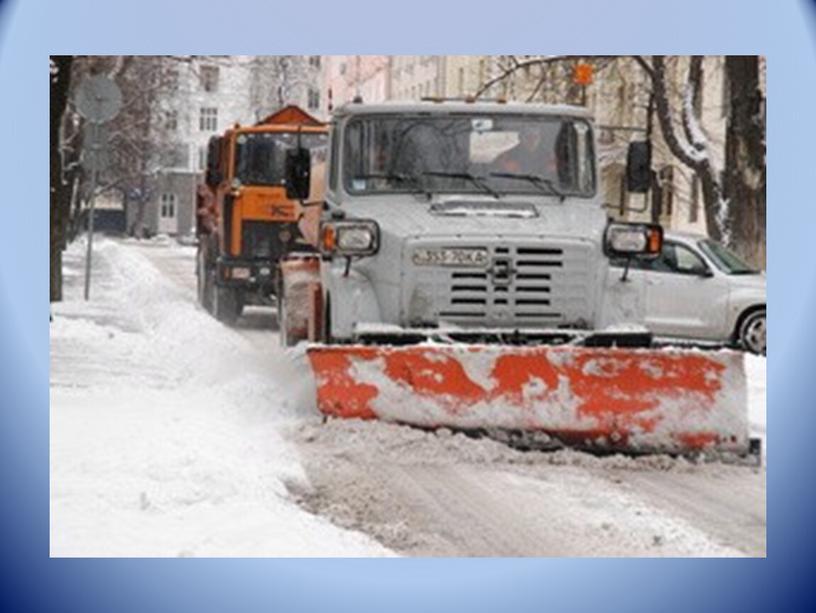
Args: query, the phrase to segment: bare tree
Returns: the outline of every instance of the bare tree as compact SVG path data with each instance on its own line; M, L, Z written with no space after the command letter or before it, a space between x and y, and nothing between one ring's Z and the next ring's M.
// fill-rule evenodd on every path
M279 56L259 56L249 59L252 73L251 84L251 103L255 110L256 119L259 120L278 109L288 104L308 104L309 91L315 84L314 76L309 64L309 56L298 56L283 55Z
M63 178L63 169L61 129L65 110L68 104L74 56L51 56L50 61L50 301L58 301L62 299L62 253L66 239L66 232L70 210L71 186Z
M708 140L700 126L694 107L694 99L701 85L703 56L691 56L688 72L682 94L680 120L676 119L670 97L667 76L666 60L664 56L653 56L651 63L641 60L641 65L650 77L652 82L658 122L665 142L672 154L683 164L694 171L700 179L709 234L716 240L724 240L728 243L728 202L723 199L723 190L719 172L714 165Z
M162 99L178 84L178 65L189 60L189 56L174 58L154 56L88 56L76 59L74 81L78 82L87 74L106 74L116 81L122 92L124 102L119 114L107 125L110 166L98 177L97 194L119 192L126 209L135 209L135 214L127 216L135 220L127 230L132 234L141 235L146 205L152 196L151 185L163 166L167 164L175 151L171 132L166 129L170 121L179 121L173 110L162 106ZM63 155L71 161L66 167L66 173L75 188L69 228L75 234L83 225L84 204L90 196L88 176L82 170L81 161L85 145L84 122L69 104Z
M760 58L756 56L726 56L725 71L729 109L725 148L724 191L730 203L728 225L732 234L732 244L747 258L759 266L765 265L766 214L766 183L765 100L760 87Z

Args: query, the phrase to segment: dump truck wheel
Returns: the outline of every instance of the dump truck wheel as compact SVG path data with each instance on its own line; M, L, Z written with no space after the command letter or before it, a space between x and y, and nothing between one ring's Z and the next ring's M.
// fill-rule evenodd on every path
M235 323L240 314L240 304L235 290L216 286L214 292L213 313L218 320L230 326Z
M196 274L197 278L197 296L199 304L208 312L212 312L212 296L211 277L207 269L206 262L206 256L202 250L199 250L197 260Z

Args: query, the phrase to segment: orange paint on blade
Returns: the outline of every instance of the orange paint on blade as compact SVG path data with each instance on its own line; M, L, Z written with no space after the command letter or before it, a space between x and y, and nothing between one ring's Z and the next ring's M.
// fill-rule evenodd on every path
M553 392L558 386L558 371L540 350L527 353L499 355L496 360L492 374L496 384L492 394L492 400L501 397L519 405L529 404L531 397L540 397L544 394ZM531 393L525 398L525 388L529 389L532 382L539 383L543 389L536 390L536 393Z
M631 417L636 414L658 408L661 402L692 393L699 395L706 405L714 402L716 392L721 388L721 378L724 366L704 356L690 355L625 352L606 349L577 353L573 361L563 369L573 392L582 401L578 409L582 414L603 417L611 414Z
M455 357L436 349L424 348L409 348L404 350L388 352L385 356L386 365L385 372L388 377L397 382L408 386L420 396L439 397L441 401L456 411L485 397L486 391L470 379L461 363ZM447 401L452 398L453 404Z
M463 351L462 346L414 346L408 347L338 346L309 348L309 355L317 378L319 409L327 414L344 417L377 418L378 381L389 381L388 411L392 418L404 408L405 422L428 426L429 416L438 426L473 427L481 410L503 411L503 427L547 432L560 438L615 448L625 448L632 436L658 433L680 448L698 450L745 433L678 431L670 431L677 417L691 416L691 423L722 410L722 389L728 361L696 353L581 347L512 347L476 346ZM414 403L422 400L423 412L414 416ZM479 426L489 428L496 424L484 423Z
M356 381L352 374L352 355L334 351L309 351L309 356L317 383L317 407L322 413L333 416L348 418L373 419L377 417L370 404L379 392L375 386ZM356 354L362 353L364 358L373 359L375 355L363 351Z

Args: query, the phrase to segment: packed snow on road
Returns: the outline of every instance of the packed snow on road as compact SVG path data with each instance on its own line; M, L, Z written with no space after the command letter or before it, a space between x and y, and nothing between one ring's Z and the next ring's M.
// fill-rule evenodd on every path
M490 439L473 439L446 429L430 432L392 424L344 420L324 421L314 406L313 387L302 353L279 349L274 309L250 309L233 329L220 324L195 304L194 249L167 239L147 241L95 240L91 301L82 301L83 241L72 243L65 254L65 301L51 305L51 552L53 556L390 556L394 555L683 556L764 556L766 552L765 468L719 462L696 463L671 457L598 457L574 451L522 452ZM752 434L765 439L765 359L746 355Z

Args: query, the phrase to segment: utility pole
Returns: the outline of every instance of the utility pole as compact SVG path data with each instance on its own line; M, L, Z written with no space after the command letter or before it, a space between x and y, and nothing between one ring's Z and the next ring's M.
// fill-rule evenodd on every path
M90 293L92 250L94 223L95 199L98 173L107 163L107 131L101 127L118 114L122 101L121 91L111 78L101 75L96 75L86 79L80 83L76 93L75 102L78 112L88 121L89 129L86 136L89 143L90 155L83 160L83 165L91 171L91 186L89 198L89 214L87 230L87 246L85 268L84 299L88 301Z
M90 123L91 143L91 156L92 160L91 167L91 183L89 201L89 215L87 225L87 247L85 265L84 299L89 301L91 271L92 248L94 229L95 198L98 170L102 154L102 145L99 141L99 124L95 123Z

